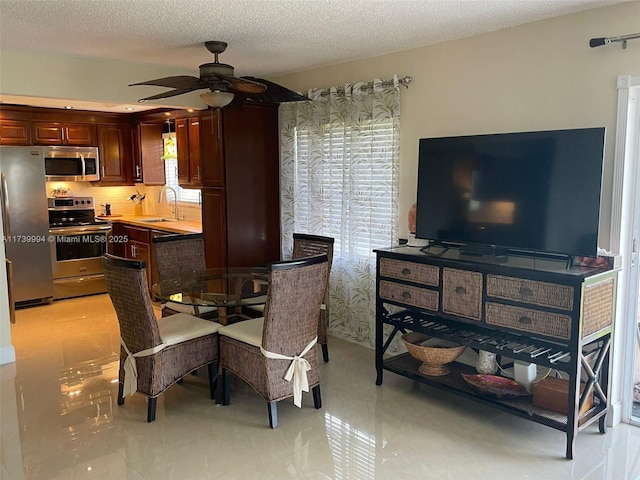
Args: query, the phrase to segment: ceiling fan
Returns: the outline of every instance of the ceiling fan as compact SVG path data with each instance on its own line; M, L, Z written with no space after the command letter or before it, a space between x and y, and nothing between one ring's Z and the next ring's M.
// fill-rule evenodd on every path
M308 98L275 83L263 79L250 76L235 77L233 66L218 62L218 55L226 51L227 43L220 41L208 41L203 44L214 56L214 62L199 65L200 76L196 77L184 75L167 77L132 84L128 86L148 85L172 88L172 90L140 99L139 102L166 98L183 94L202 89L210 90L200 95L201 99L207 104L213 107L222 108L233 102L232 106L240 106L247 100L259 102L278 103L308 100Z

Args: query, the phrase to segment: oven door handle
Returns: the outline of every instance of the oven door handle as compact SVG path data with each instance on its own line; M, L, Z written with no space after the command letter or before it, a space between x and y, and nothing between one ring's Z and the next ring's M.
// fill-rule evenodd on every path
M75 227L67 227L51 229L48 231L52 235L86 235L95 234L106 233L112 229L111 225L105 225L101 226L97 226Z

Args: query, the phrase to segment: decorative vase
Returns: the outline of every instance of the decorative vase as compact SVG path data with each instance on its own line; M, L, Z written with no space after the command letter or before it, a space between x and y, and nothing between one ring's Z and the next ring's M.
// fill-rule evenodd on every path
M408 212L408 228L410 233L415 234L416 230L416 212L417 206L415 202L410 208Z
M497 372L498 368L496 357L496 354L488 351L480 350L478 356L476 367L477 372L481 374L494 374Z

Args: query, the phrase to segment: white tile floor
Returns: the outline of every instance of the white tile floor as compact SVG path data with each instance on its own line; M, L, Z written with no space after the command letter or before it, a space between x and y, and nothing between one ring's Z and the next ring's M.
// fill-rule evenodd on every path
M640 429L622 424L602 436L594 425L578 434L576 460L564 460L565 438L564 433L425 387L385 371L384 386L375 386L374 351L334 338L330 339L331 362L322 365L322 410L314 410L311 396L306 393L301 411L288 400L279 403L279 429L269 429L266 403L241 382L234 382L230 407L217 406L209 398L205 375L187 377L183 385L174 385L159 399L157 421L147 425L145 398L138 394L127 399L125 407L117 407L117 356L119 341L116 318L107 295L56 302L52 305L19 310L12 331L17 363L0 367L1 391L0 479L210 479L510 479L636 479L640 474Z

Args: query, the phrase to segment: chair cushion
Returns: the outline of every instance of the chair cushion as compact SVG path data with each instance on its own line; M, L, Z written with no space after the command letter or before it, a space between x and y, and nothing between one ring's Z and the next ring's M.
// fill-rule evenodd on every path
M220 328L220 324L182 313L179 313L158 319L159 333L164 343L168 345L173 345L204 336L217 333Z
M170 301L163 304L161 308L168 308L174 311L185 313L191 315L195 315L195 311L194 306L175 302ZM198 310L200 314L204 314L212 312L217 310L217 307L211 306L198 306Z
M262 343L262 337L264 322L264 317L257 318L243 321L230 325L220 327L219 332L220 335L226 336L251 345L256 347L260 347Z

